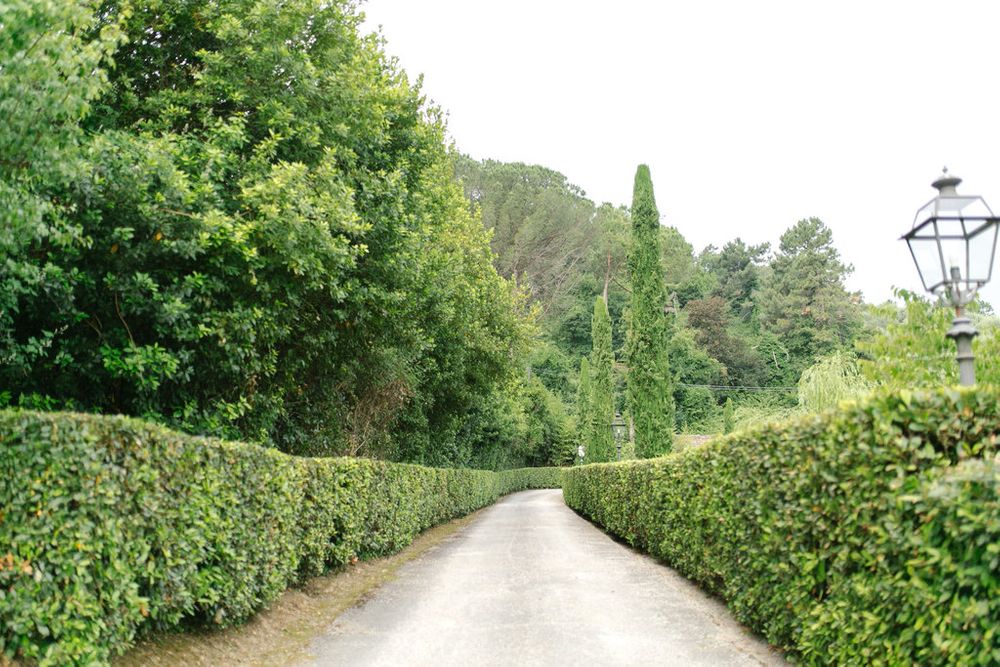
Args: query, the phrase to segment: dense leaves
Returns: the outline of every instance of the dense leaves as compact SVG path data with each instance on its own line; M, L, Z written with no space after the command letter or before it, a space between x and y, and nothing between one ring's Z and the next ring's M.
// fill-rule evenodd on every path
M515 385L528 329L519 292L496 274L485 235L453 181L453 158L446 149L442 121L372 36L361 36L354 2L224 0L218 3L149 1L127 4L19 2L4 4L0 108L3 112L0 205L0 385L11 402L141 415L195 432L267 441L293 452L370 454L399 458L467 463L487 455L462 436L485 426L467 423L488 413L480 407Z
M134 419L0 410L0 630L0 656L39 661L42 665L101 664L128 646L138 631L174 627L186 619L212 626L239 623L301 577L348 563L352 558L384 555L406 546L422 529L485 506L511 490L560 486L559 469L537 468L500 472L430 468L360 459L291 457L261 446L191 437Z
M997 467L1000 392L986 389L885 393L843 409L730 435L703 446L652 461L592 465L568 469L563 484L567 504L631 544L652 553L725 600L739 619L809 664L918 664L993 665L999 660L996 619L1000 613L1000 520L1000 471Z
M778 252L770 265L770 272L759 295L762 324L777 336L788 353L788 362L783 373L784 381L791 383L817 357L848 345L856 335L860 326L859 297L846 292L843 281L852 269L840 261L839 253L833 246L831 230L815 217L800 221L781 236Z
M611 323L603 297L595 297L592 330L593 346L589 371L590 411L585 440L589 445L586 462L598 462L614 460L614 443L610 425L614 415L614 382L613 373L614 355L612 347Z
M862 373L870 382L896 388L929 387L958 383L958 369L955 359L956 350L954 342L945 336L950 326L955 312L907 291L901 290L896 293L902 302L902 307L889 303L868 310L870 322L858 344L861 357L859 365ZM988 309L977 301L968 307L973 321L980 333L973 341L977 379L981 383L998 385L1000 381L1000 321L996 316L981 312Z
M627 359L628 364L627 389L629 411L634 423L635 452L642 458L671 451L674 428L674 402L670 364L667 352L670 333L665 313L666 295L660 261L660 223L648 167L640 164L635 177L632 210L632 235L628 261L632 289L629 304Z

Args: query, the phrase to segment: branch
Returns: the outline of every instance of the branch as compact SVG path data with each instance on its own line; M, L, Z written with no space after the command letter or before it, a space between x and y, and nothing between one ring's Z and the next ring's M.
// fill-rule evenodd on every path
M123 317L119 304L118 295L117 291L114 294L114 302L116 313L118 317L124 326L127 332L128 337L132 346L135 347L135 342L130 329L127 323Z

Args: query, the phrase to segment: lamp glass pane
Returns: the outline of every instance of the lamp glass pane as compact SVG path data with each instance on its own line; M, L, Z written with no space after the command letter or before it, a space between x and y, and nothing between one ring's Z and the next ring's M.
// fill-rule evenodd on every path
M913 226L916 227L928 219L936 216L937 212L937 198L935 198L919 209L915 216Z
M962 207L959 213L962 217L970 218L989 218L994 217L991 210L982 197L964 198L971 200Z
M940 241L940 248L941 256L944 261L945 278L950 282L953 278L953 268L957 267L959 271L959 280L967 280L969 272L967 262L967 242L963 239L948 239L942 238Z
M990 280L994 251L997 239L997 231L998 225L994 223L990 225L971 238L969 242L969 280L984 283Z
M973 215L976 210L981 211L981 208L976 205L982 202L981 197L966 197L962 196L954 197L941 196L936 198L937 204L937 216L966 216Z
M916 265L926 290L930 291L944 281L941 265L941 259L936 239L923 237L907 239Z

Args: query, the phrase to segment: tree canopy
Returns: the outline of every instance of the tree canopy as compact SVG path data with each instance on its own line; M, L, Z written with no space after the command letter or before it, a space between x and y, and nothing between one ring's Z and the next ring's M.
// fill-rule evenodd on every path
M520 290L495 272L486 236L454 181L454 158L446 146L441 114L383 51L378 37L362 35L354 2L225 0L217 3L184 2L87 5L19 1L2 9L6 35L0 106L11 120L1 128L4 262L0 265L0 383L12 403L136 414L196 432L271 442L291 452L365 454L432 462L473 462L472 419L486 419L482 405L516 385L531 326Z

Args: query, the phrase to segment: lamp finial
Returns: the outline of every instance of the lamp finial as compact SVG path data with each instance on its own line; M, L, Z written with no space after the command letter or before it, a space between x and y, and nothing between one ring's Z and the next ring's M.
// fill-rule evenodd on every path
M931 185L939 191L939 196L952 197L957 197L958 195L956 188L962 181L961 178L949 174L948 166L944 166L942 175Z

